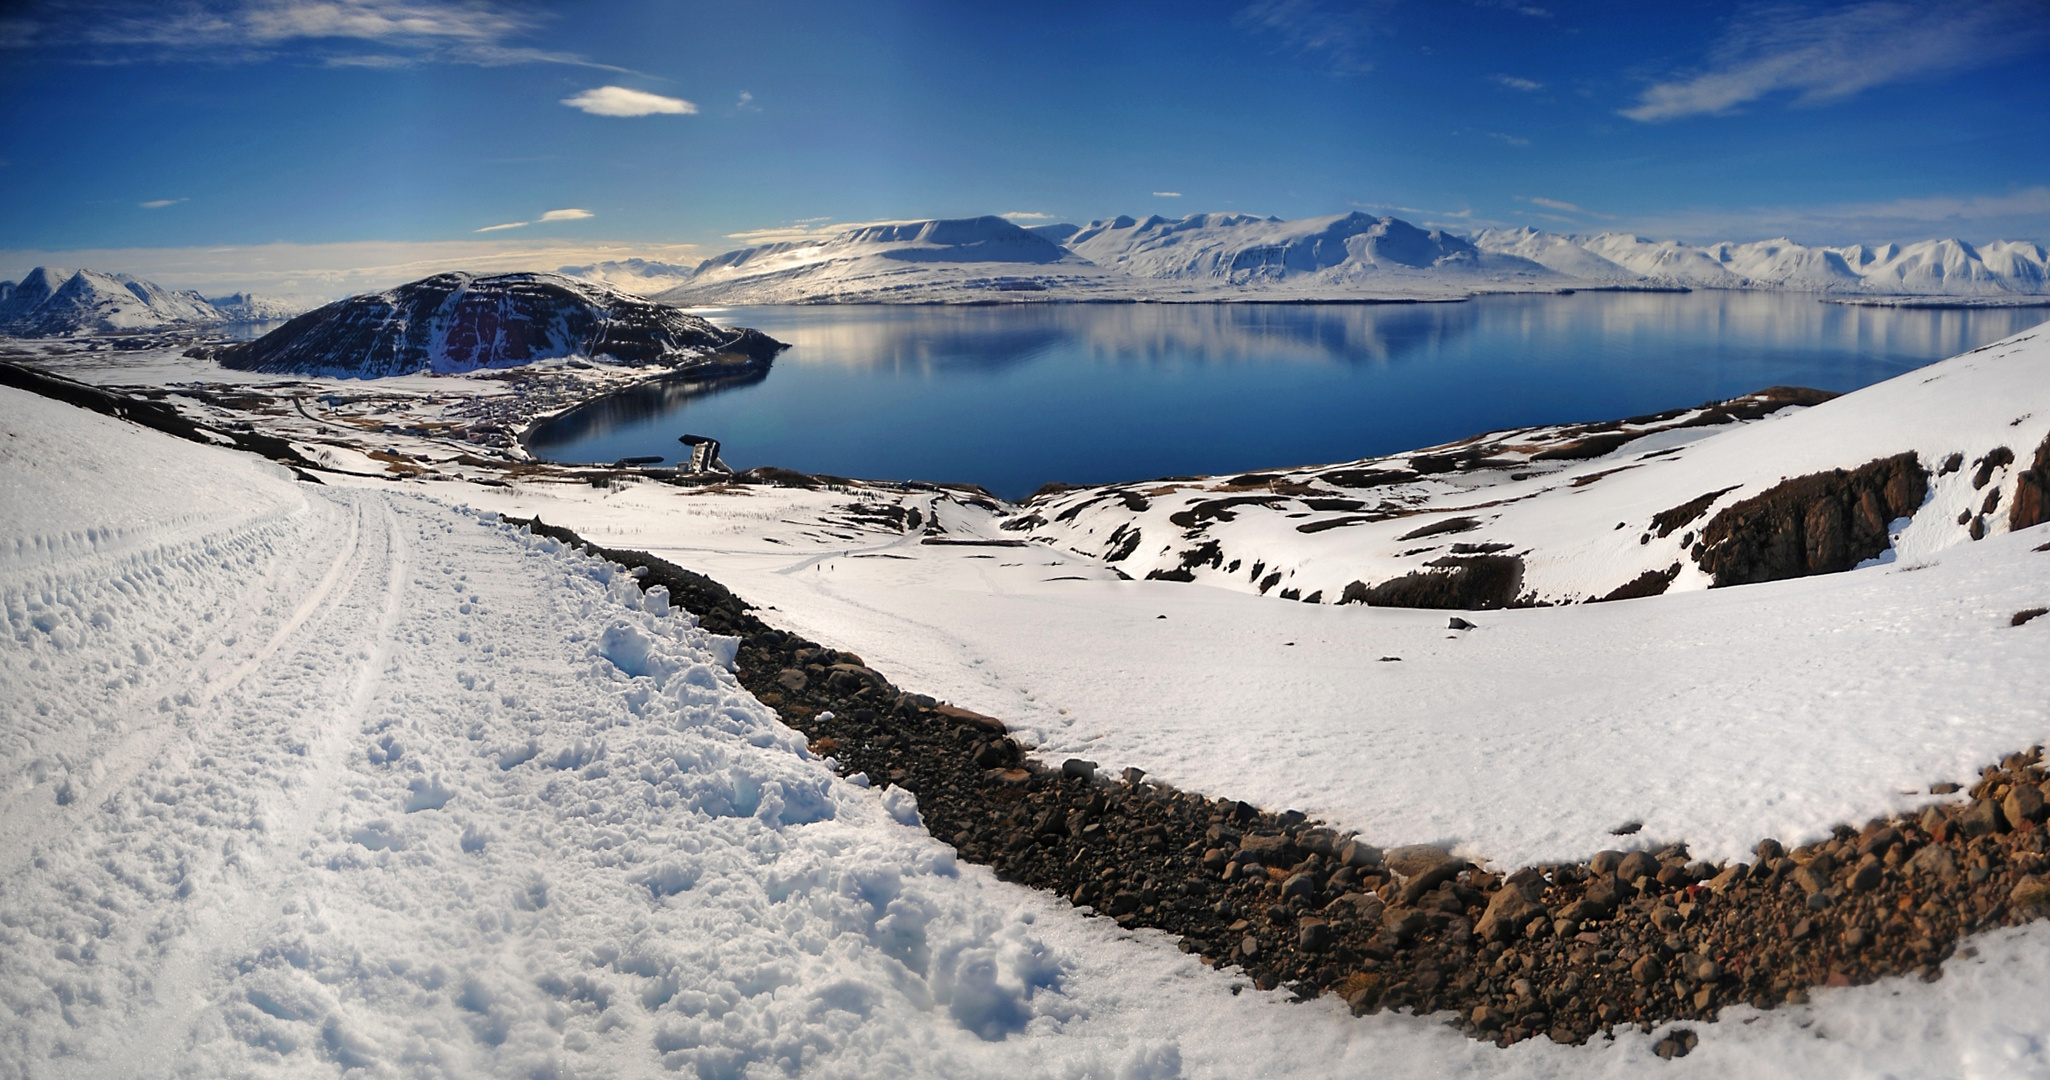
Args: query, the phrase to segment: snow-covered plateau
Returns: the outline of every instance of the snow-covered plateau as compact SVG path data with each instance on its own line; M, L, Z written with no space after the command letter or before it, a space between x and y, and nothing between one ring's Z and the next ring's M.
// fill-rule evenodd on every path
M1786 239L1698 246L1625 234L1561 235L1530 229L1485 229L1469 237L1392 218L1357 213L1296 220L1232 213L1193 214L1174 221L1157 216L1024 228L996 216L861 226L844 232L733 250L691 267L626 261L563 269L606 282L676 282L656 297L680 305L985 302L1036 300L1240 301L1449 300L1487 292L1620 288L1772 289L1862 296L2041 297L2050 294L2049 255L2033 243L2001 241L1979 246L1952 239L1872 246L1811 247Z
M2050 480L2050 332L2035 330L1831 401L1783 393L1608 425L1531 429L1373 461L1052 493L1017 507L959 488L856 482L694 484L654 471L565 469L471 441L457 418L516 389L483 373L370 381L229 370L172 349L108 355L52 342L12 357L88 383L145 388L196 421L273 435L318 485L270 462L0 387L0 686L0 1073L25 1076L237 1074L1199 1077L1359 1075L2027 1077L2050 1073L2050 923L1983 934L1945 964L1943 978L1815 990L1806 1004L1726 1007L1687 1057L1661 1062L1637 1028L1571 1048L1536 1039L1499 1051L1426 1016L1353 1016L1331 997L1296 1005L1141 932L997 879L924 832L911 794L842 777L732 675L733 647L620 569L503 523L534 516L710 574L782 626L855 653L900 684L1000 718L1042 758L1138 767L1186 789L1300 810L1381 844L1434 843L1500 868L1683 840L1711 861L1923 803L1932 781L1967 781L2003 753L2050 741L2050 620L2011 617L2050 604L2050 535L2037 494ZM1335 602L1451 558L1515 558L1516 588L1454 631L1444 611ZM1772 511L1785 483L1909 455L1914 464L1806 492L1791 548L1731 561L1713 523ZM1589 605L1650 573L1661 585Z

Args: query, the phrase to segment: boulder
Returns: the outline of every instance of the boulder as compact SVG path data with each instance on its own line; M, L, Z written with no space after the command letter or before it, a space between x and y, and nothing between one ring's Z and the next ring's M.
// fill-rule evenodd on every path
M1640 879L1655 877L1661 868L1655 858L1642 850L1627 854L1617 866L1617 878L1626 883L1634 883Z
M2016 783L2001 804L2007 820L2016 823L2024 821L2037 822L2045 819L2045 801L2041 790L2028 784Z
M1242 864L1257 863L1261 866L1283 868L1292 866L1301 861L1303 855L1291 839L1284 834L1247 836L1240 843L1236 861Z
M1338 861L1343 865L1363 869L1371 869L1381 865L1384 857L1382 850L1355 838L1339 846L1337 853Z
M1505 941L1514 937L1518 929L1545 913L1543 908L1523 887L1505 886L1493 896L1474 930L1476 936L1489 941Z
M1406 879L1411 878L1452 860L1452 856L1442 848L1432 845L1409 845L1388 850L1383 856L1383 860L1389 868Z
M1999 806L1988 797L1976 800L1956 818L1956 824L1968 836L1977 838L2005 830L2007 822Z

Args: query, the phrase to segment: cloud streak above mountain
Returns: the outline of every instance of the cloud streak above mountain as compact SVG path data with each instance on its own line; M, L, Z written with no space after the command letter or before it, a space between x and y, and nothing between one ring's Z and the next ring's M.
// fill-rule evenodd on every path
M1880 85L1939 75L2001 62L2039 43L2046 33L2042 7L2030 0L1921 4L1877 0L1827 12L1785 7L1758 8L1737 16L1727 34L1712 48L1707 68L1646 87L1636 105L1618 112L1640 122L1658 122L1705 114L1721 114L1774 94L1794 93L1794 105L1818 105L1839 101Z

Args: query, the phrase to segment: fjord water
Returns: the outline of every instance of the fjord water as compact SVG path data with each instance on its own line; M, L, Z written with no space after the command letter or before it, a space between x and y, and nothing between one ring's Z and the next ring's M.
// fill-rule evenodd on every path
M1699 291L1484 297L1459 303L1347 305L1215 304L1030 304L968 307L886 306L754 307L703 312L723 325L752 326L790 344L765 377L708 389L688 383L661 384L585 406L534 432L529 445L538 456L570 464L685 453L676 436L688 432L721 439L724 459L738 470L763 465L844 476L972 482L1015 500L1048 481L1093 483L1341 461L1443 443L1492 429L1555 422L1610 419L1722 399L1777 384L1850 391L2012 334L2049 318L2050 309L1886 309L1827 304L1805 294Z

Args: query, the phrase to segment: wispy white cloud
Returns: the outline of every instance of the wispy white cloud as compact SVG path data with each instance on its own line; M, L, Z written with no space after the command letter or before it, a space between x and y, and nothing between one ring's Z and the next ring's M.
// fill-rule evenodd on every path
M1181 198L1183 193L1171 191L1155 191L1151 193L1153 197L1160 198Z
M1236 26L1279 41L1283 49L1319 58L1336 74L1360 74L1372 69L1366 46L1374 35L1373 16L1388 5L1386 0L1370 0L1346 4L1331 4L1321 0L1257 0L1238 11L1232 20Z
M182 197L178 198L159 199L144 201L137 204L140 208L152 210L165 208L170 206L189 201L189 198Z
M1732 29L1712 48L1705 69L1656 83L1643 91L1636 105L1619 111L1623 116L1647 123L1695 115L1723 113L1772 94L1791 91L1796 105L1817 105L1842 100L1879 85L1958 72L1999 63L2040 44L2050 29L2039 0L1941 0L1933 3L1871 0L1823 12L1801 7L1758 7L1734 17Z
M510 44L510 40L536 30L535 7L511 7L486 0L153 0L31 0L0 23L0 48L86 49L99 61L195 59L221 63L270 59L289 46L302 46L328 54L315 57L327 66L398 67L434 62L495 66L534 63L552 63L625 71L572 54Z
M1513 134L1498 132L1484 132L1489 137L1501 141L1508 145L1518 147L1526 147L1530 145L1530 140L1526 137L1518 136Z
M661 114L685 115L697 113L698 107L689 101L618 86L607 85L583 91L568 98L562 99L561 103L593 115L613 117L636 117Z
M750 113L758 113L762 111L761 107L754 103L754 96L750 91L739 91L737 102L733 109L737 112Z
M1615 215L1596 212L1567 201L1541 196L1531 196L1515 195L1515 199L1520 202L1524 202L1564 214L1576 215L1583 218L1591 218L1605 220L1616 220ZM1559 221L1573 220L1556 214L1534 213L1533 216Z
M274 294L316 294L335 297L384 288L452 269L479 272L552 271L560 267L634 258L671 263L695 264L705 253L692 244L610 244L481 238L468 240L423 242L369 242L68 250L0 249L0 278L16 280L36 265L87 266L129 273L176 288L194 288L210 296L245 290Z
M1056 215L1043 212L1010 211L1002 213L1000 216L1008 220L1016 221L1027 220L1052 220Z
M1514 0L1476 0L1476 6L1484 8L1507 11L1531 17L1548 19L1554 17L1553 12L1543 7Z
M1545 84L1537 81L1525 78L1503 74L1491 76L1495 82L1507 88L1524 92L1535 92L1544 88Z
M525 227L533 224L587 219L595 216L591 211L575 208L548 210L537 219L530 221L517 221L492 225L473 230L478 233L487 233Z
M827 217L794 220L786 224L747 230L726 234L727 239L740 241L749 246L776 243L825 240L843 233L873 226L906 224L919 219L898 219L857 222L836 222Z
M1492 226L1505 223L1478 216L1473 208L1469 207L1454 211L1450 210L1423 208L1394 204L1353 201L1349 205L1362 210L1388 212L1406 216L1406 220L1432 228L1471 228L1475 226Z

